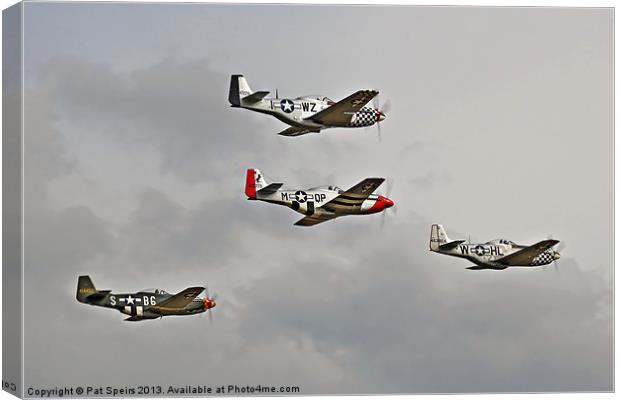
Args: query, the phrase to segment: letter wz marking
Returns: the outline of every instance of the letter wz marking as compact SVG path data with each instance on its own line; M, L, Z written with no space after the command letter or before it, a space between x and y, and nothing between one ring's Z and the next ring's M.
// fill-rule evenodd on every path
M309 111L314 112L315 110L316 104L314 103L303 102L301 103L302 111L308 112Z

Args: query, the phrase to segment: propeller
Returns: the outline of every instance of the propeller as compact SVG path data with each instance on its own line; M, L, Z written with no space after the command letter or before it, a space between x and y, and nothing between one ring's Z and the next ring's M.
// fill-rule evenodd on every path
M560 252L566 248L566 244L564 241L560 241L554 251L559 255ZM557 259L554 258L553 262L555 271L558 272L558 264ZM552 234L547 235L547 239L554 239Z
M275 99L277 100L279 98L278 95L278 90L276 87L275 92Z
M373 108L385 116L385 114L389 111L391 107L391 103L389 99L382 105L380 105L379 97L377 95L373 100ZM377 121L377 123L376 121L379 141L381 141L382 137L381 132L381 125L380 123L381 121L378 116Z
M389 99L381 106L380 111L385 114L389 112L391 109L391 102Z
M391 195L394 185L394 180L390 178L386 179L386 190L384 196L385 197L389 199ZM385 225L386 217L388 210L391 210L396 216L397 212L397 207L395 203L393 206L387 209L383 210L382 214L381 225L382 229Z
M215 294L214 293L213 297L210 296L208 286L205 285L206 296L203 302L203 304L208 313L209 321L212 322L212 313L211 309L217 305L216 301L219 295Z
M390 197L394 186L394 180L391 178L387 178L386 181L386 188L385 197Z
M553 263L555 272L557 273L559 272L558 267L557 260L554 260ZM546 271L548 266L548 264L543 266L543 271Z
M557 250L555 251L560 252L566 248L566 243L565 241L561 241L557 244L556 249ZM554 239L554 235L550 234L547 237L547 239ZM555 240L557 240L556 238Z

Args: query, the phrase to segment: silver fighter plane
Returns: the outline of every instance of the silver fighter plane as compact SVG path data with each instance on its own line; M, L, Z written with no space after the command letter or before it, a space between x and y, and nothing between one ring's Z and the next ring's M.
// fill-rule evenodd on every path
M312 132L319 132L324 129L336 127L342 127L349 128L370 126L376 124L380 130L379 122L384 121L388 102L382 111L377 103L372 108L366 105L380 93L375 90L360 90L342 100L335 102L324 96L304 96L291 99L287 98L279 98L276 90L275 97L267 97L270 91L253 91L243 75L232 75L230 84L229 101L232 107L244 108L254 111L271 115L291 126L278 134L285 136L298 136Z
M431 226L430 250L442 254L467 259L476 265L466 268L472 270L482 270L486 269L503 270L509 267L519 266L526 267L534 267L546 265L560 259L560 253L552 248L560 242L553 239L544 240L530 246L519 245L509 240L499 239L480 244L465 243L465 240L453 240L448 237L442 225L436 224Z
M385 178L367 178L345 191L335 186L325 186L302 190L282 189L283 183L268 183L259 170L255 169L247 169L245 192L249 200L258 200L289 207L306 216L294 224L300 226L312 226L345 215L359 215L379 213L390 207L394 206L394 202L387 197L373 193L383 182Z

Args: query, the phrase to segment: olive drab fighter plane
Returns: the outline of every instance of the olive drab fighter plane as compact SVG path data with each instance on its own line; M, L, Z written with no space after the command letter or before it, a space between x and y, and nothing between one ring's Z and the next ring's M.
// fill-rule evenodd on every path
M129 316L125 321L139 321L177 315L192 315L209 311L209 318L211 318L211 309L216 306L215 296L210 298L206 287L190 287L177 294L172 294L160 289L148 289L133 293L115 294L108 290L97 290L93 284L89 276L79 276L76 298L79 302L102 307L115 309Z
M530 246L519 245L509 240L499 239L480 244L465 243L465 240L451 240L447 235L442 225L433 224L431 228L430 250L442 254L466 259L476 264L466 269L473 270L482 270L486 269L503 270L509 267L534 267L547 265L560 259L560 253L552 248L560 242L553 239L544 240Z
M380 93L375 90L360 90L340 101L335 102L324 96L304 96L291 99L287 98L279 98L277 90L274 97L267 97L269 91L253 91L243 75L232 75L230 84L229 101L232 107L243 108L271 115L291 126L278 134L285 136L298 136L313 132L319 132L324 129L338 127L350 128L371 126L376 123L380 133L380 127L379 123L385 119L388 103L384 104L384 109L380 110L378 103L371 107L366 105Z
M247 169L245 192L249 200L258 200L289 207L306 216L294 224L298 226L311 226L346 215L359 215L379 213L393 206L394 202L387 197L373 193L384 181L384 178L367 178L345 191L335 186L325 186L304 190L294 190L282 189L283 183L268 183L258 169Z

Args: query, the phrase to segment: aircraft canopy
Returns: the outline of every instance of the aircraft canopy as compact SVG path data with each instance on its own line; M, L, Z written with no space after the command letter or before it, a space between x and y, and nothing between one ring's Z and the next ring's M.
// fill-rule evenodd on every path
M340 194L344 192L345 191L336 186L330 185L324 185L326 186L321 186L310 189L311 190L324 190L335 191Z
M335 103L334 101L329 98L325 96L317 95L304 95L306 96L301 96L295 99L298 100L316 100L326 102L330 105Z
M146 292L158 294L167 294L169 293L162 289L152 288L149 288L141 290L141 292Z
M505 239L498 239L488 242L491 244L498 244L515 246L516 244L512 241Z

